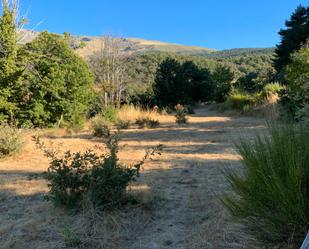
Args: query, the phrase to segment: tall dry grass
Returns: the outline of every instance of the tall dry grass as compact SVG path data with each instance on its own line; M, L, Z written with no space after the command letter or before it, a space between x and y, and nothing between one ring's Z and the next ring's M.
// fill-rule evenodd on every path
M161 122L167 121L168 119L169 118L165 115L163 115L158 112L154 110L148 109L146 110L136 106L130 105L125 105L121 107L118 112L118 119L121 120L126 121L130 121L131 123L135 123L136 120L141 119L148 119L157 120Z

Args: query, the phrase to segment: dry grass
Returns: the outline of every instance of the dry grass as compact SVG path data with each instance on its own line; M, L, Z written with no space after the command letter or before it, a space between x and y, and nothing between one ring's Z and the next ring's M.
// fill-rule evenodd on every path
M54 208L51 203L43 202L43 196L48 190L46 182L38 174L46 170L49 163L31 140L32 132L27 135L28 143L21 154L0 161L0 249L37 249L66 248L69 242L79 241L79 245L74 248L142 249L146 248L181 249L229 248L233 249L262 248L255 245L255 241L245 233L245 229L230 218L218 201L218 195L229 190L229 186L221 174L221 170L228 162L231 168L239 168L239 157L233 148L233 141L241 134L252 135L258 129L263 129L263 120L252 117L226 116L205 108L197 110L195 115L190 116L190 124L183 126L176 125L174 116L145 112L153 118L159 120L162 125L157 129L140 130L133 128L123 131L120 146L120 160L127 163L138 160L143 156L146 149L160 143L164 145L164 151L161 157L146 164L138 181L131 186L130 191L140 202L112 212L98 213L90 205L85 202L85 211L79 214L71 214L64 210ZM89 148L103 151L101 140L93 138L88 130L77 134L66 134L64 130L51 133L45 131L45 142L57 148L62 152L68 149L75 151L83 151ZM145 113L137 108L126 107L119 112L122 117L134 120Z
M131 123L135 123L136 120L145 118L147 119L158 120L160 123L169 122L171 121L171 117L168 115L162 115L157 112L158 111L152 110L145 110L139 107L138 107L131 105L125 105L127 106L123 106L118 112L118 118L121 120L126 121L130 121Z

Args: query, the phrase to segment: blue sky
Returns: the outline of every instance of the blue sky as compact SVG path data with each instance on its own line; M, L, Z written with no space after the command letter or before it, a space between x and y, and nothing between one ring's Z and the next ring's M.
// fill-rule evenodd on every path
M71 0L20 0L22 14L28 12L29 28L35 27L36 31L47 30L60 33L67 31L73 34L88 35L99 35L110 33L127 37L135 37L189 45L203 46L210 48L221 49L245 47L272 47L279 41L278 30L284 26L284 22L299 4L308 4L309 0L179 0ZM35 25L42 22L37 28Z

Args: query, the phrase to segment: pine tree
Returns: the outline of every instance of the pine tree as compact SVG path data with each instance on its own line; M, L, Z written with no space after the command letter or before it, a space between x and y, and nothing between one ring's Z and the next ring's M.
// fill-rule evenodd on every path
M306 41L309 37L309 8L304 8L306 7L300 5L291 16L290 20L286 21L285 26L286 24L286 29L282 29L279 33L281 37L281 44L277 45L276 52L276 57L274 61L274 65L277 71L277 73L281 73L285 66L289 64L291 60L290 56L294 52L300 49L301 47Z
M181 67L180 63L174 59L170 58L168 58L162 62L159 67L156 73L155 82L153 88L154 93L157 103L162 106L167 106L177 104L178 100L177 87L177 76Z
M2 15L0 19L0 121L6 120L13 116L13 112L17 109L15 101L13 99L15 98L14 91L16 78L17 64L16 66L18 46L17 45L17 36L15 20L16 14L16 5L10 6L9 1L3 0L3 10Z

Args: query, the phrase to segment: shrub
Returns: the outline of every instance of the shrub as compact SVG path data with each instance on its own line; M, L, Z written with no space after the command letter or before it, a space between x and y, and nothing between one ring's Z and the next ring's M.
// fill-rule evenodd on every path
M246 93L244 92L235 91L231 93L227 100L227 104L233 109L241 111L245 111L255 106L259 103L261 102L261 97L259 93L253 94Z
M287 84L286 87L286 91L282 92L282 94L280 102L283 108L283 115L289 114L297 121L301 121L303 116L299 114L304 112L306 110L306 106L309 105L309 50L308 46L306 46L297 52L291 55L291 63L286 67L285 72L285 76Z
M117 121L118 116L118 112L116 108L112 106L109 106L105 108L104 109L102 113L102 117L103 116L105 120L113 123Z
M283 91L283 86L276 82L277 83L270 83L265 85L263 89L263 91L266 95L275 94L281 93L280 92L282 89Z
M183 106L179 104L175 106L176 113L175 118L176 116L176 123L181 124L187 123L187 118L186 116L188 112L186 108Z
M158 120L156 120L146 117L148 118L140 118L136 120L136 124L138 125L140 129L142 129L146 127L147 128L155 128L159 127L160 124Z
M289 241L290 248L299 248L300 244L309 228L309 196L308 192L309 188L309 130L302 127L296 127L292 125L272 125L270 128L270 134L263 136L257 136L253 143L243 140L238 146L239 152L243 158L244 174L240 175L234 172L227 174L227 178L231 185L235 195L228 195L223 198L223 202L233 215L242 219L250 226L259 238L271 242L285 242Z
M106 143L108 153L104 155L98 155L91 151L72 153L68 150L63 157L59 158L56 152L47 149L37 136L35 139L36 143L40 149L44 151L45 155L50 159L50 165L46 176L49 181L49 186L50 190L48 199L52 200L55 205L64 206L68 208L79 208L84 200L90 200L93 205L101 209L111 208L120 206L125 202L126 188L135 178L139 176L140 168L147 159L160 152L161 146L158 146L147 152L141 161L131 166L124 165L120 163L117 155L119 138L118 133L110 135Z
M0 125L0 158L4 158L3 157L12 155L19 152L22 148L24 144L24 140L23 137L22 132L13 126L9 126L8 124L4 123Z
M124 120L118 119L116 123L115 124L117 128L117 129L121 130L119 129L128 129L130 127L131 123L129 120Z
M91 122L91 127L93 136L98 137L105 137L105 138L109 137L111 132L110 131L110 123L108 123L102 116L98 116L94 118L93 118Z
M284 88L283 87L283 86L278 83L269 83L264 86L262 93L262 97L268 100L272 100L270 99L275 98L275 100L277 100L280 93Z

